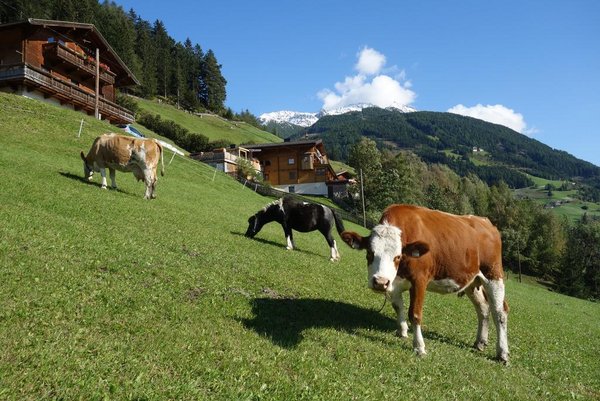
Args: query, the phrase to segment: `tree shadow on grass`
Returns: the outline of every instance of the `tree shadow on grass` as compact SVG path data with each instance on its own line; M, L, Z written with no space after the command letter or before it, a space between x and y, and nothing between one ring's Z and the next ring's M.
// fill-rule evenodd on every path
M59 171L59 174L65 178L71 179L85 184L88 185L97 186L95 187L101 188L101 183L98 182L90 181L83 177L69 172ZM115 189L108 187L110 188L110 190L118 192L119 193L134 196L134 195L120 189L120 188Z
M286 249L286 245L282 243L269 240L257 237L253 237L255 238L247 238L250 240L256 241L265 244L275 246L281 248ZM298 252L315 256L319 256L320 257L324 255L298 248L294 248L293 252ZM245 233L238 232L234 231L230 231L231 234L236 235L243 237L245 237Z
M259 334L268 338L275 344L284 348L294 348L303 340L303 330L313 328L331 328L348 333L354 333L358 330L363 329L379 330L385 332L393 332L395 325L394 320L381 315L377 311L341 302L319 299L289 299L255 298L252 302L252 310L255 316L251 319L242 319L242 323L249 329L253 330Z

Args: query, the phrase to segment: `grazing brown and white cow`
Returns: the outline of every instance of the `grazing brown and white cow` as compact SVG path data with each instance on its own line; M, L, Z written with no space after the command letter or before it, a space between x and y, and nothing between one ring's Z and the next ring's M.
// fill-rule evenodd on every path
M407 326L404 315L402 292L408 290L410 294L409 319L413 328L413 349L419 356L426 353L421 328L423 306L426 290L444 294L451 293L466 294L474 305L478 316L478 331L474 347L482 351L488 342L488 317L491 310L497 331L496 353L499 360L508 363L509 353L507 335L507 321L508 307L504 300L505 292L503 280L501 241L499 232L487 218L472 216L460 216L410 205L392 205L385 210L378 224L366 238L354 232L344 231L340 237L354 249L366 249L368 270L368 286L375 291L384 293L391 298L392 305L397 314L398 336L407 337Z
M154 193L157 179L156 169L160 158L161 166L161 175L164 175L163 148L155 139L140 139L111 133L99 136L94 141L87 155L81 152L81 157L84 164L84 175L88 180L92 180L94 171L100 171L102 178L102 188L106 189L107 185L105 168L109 169L112 187L116 189L115 171L132 172L138 180L143 180L146 187L144 199L152 199L156 197Z

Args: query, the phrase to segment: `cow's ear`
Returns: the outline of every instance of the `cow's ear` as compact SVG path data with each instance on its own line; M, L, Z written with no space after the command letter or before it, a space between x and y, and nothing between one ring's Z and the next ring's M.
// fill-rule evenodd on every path
M355 249L363 249L367 247L368 243L368 237L363 237L356 233L351 231L342 231L341 236L342 240L352 248Z
M416 242L409 243L404 246L402 250L403 254L410 257L420 257L424 255L429 252L429 244L419 241L414 241Z

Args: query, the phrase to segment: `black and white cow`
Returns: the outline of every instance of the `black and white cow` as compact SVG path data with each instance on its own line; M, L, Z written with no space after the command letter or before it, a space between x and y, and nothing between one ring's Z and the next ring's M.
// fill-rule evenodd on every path
M261 229L266 224L275 221L282 225L287 242L287 249L294 249L293 230L301 232L308 232L318 230L325 237L330 248L331 254L330 261L336 261L340 259L340 255L336 243L331 233L334 223L339 234L344 231L343 221L329 207L322 205L299 201L290 196L286 196L269 204L248 219L249 226L245 234L248 237L253 238Z

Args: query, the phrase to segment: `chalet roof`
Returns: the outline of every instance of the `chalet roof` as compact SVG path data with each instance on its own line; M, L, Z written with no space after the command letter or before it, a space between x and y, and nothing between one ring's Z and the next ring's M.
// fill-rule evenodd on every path
M300 147L300 146L304 147L308 145L310 146L314 146L322 144L322 139L316 139L314 140L309 140L291 141L275 143L255 144L246 145L242 145L244 148L249 149L277 148L278 147Z
M100 53L100 61L110 66L113 72L117 73L116 82L116 86L121 86L140 85L139 81L98 30L93 24L63 21L39 19L30 18L25 21L16 22L0 25L0 30L9 27L20 25L27 25L40 26L52 30L58 34L81 45L91 50L96 48L105 49L108 52ZM77 32L77 36L73 35L74 31L81 30L85 32ZM82 40L85 44L81 44Z

